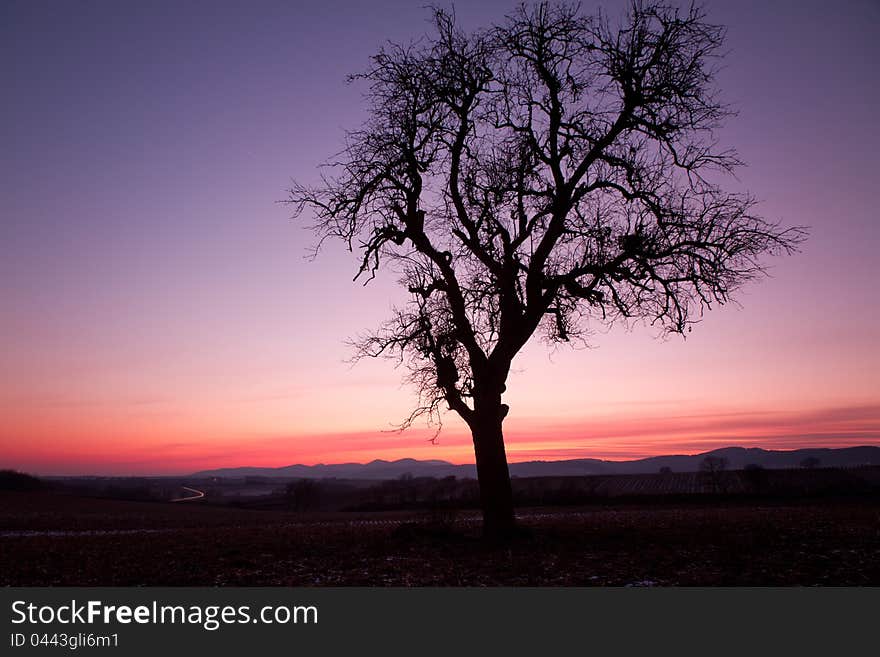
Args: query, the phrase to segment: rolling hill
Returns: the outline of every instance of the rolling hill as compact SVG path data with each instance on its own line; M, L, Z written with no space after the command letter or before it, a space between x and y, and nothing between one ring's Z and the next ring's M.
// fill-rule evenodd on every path
M577 459L554 461L530 461L510 464L510 475L521 477L548 476L576 476L606 474L634 474L655 473L666 466L674 472L693 472L699 470L700 464L708 455L726 459L728 469L737 470L752 464L769 469L798 468L806 458L818 459L818 467L855 467L867 465L880 465L880 446L862 446L843 448L811 448L786 451L755 448L727 447L692 455L667 455L627 461L615 461L595 459ZM238 467L207 470L194 473L193 477L224 477L228 478L261 477L320 479L327 478L380 480L394 479L407 474L416 477L476 477L476 467L472 464L459 465L440 460L399 459L395 461L375 460L365 464L355 463L306 465L298 464L275 468L259 467Z

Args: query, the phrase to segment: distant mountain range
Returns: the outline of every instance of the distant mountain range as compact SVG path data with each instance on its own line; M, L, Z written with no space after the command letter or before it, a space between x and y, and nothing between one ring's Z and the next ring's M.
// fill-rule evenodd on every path
M548 476L570 476L655 473L666 466L674 472L691 472L699 470L701 462L708 456L726 458L728 469L737 470L753 464L769 469L800 467L805 459L816 459L818 467L850 467L866 465L880 465L880 446L861 446L846 448L813 448L784 451L755 448L727 447L693 455L677 455L659 456L627 461L611 461L595 459L578 459L555 461L530 461L510 464L510 475L521 477ZM472 464L458 465L440 460L401 459L395 461L375 460L365 464L356 463L305 465L292 465L276 468L254 467L239 467L200 471L191 476L200 478L211 477L240 478L245 477L371 479L376 480L394 479L407 474L416 477L476 477L476 467Z

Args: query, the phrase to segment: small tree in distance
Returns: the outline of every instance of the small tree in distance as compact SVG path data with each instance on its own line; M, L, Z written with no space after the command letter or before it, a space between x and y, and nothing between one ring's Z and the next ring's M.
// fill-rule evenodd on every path
M713 493L718 493L725 492L725 475L728 465L728 458L709 455L704 458L700 464L700 473L708 482L711 487Z
M368 84L369 120L348 135L346 145L318 186L294 184L288 199L296 216L308 209L319 239L339 238L360 255L357 277L372 278L381 266L390 265L412 297L384 326L358 343L360 357L391 356L406 364L420 400L404 427L423 415L435 420L445 406L463 418L473 437L485 532L495 536L509 535L514 527L512 496L502 428L509 407L502 402L513 358L537 332L553 343L583 339L589 325L642 319L673 333L684 333L711 304L724 304L741 285L763 273L762 256L793 251L804 234L798 229L784 229L754 214L752 197L725 192L715 180L740 164L735 152L718 148L712 133L731 112L717 99L712 81L725 30L707 22L700 7L681 10L652 2L634 2L618 25L602 14L584 15L578 5L523 5L500 24L468 34L457 28L453 14L434 9L434 33L410 45L390 45L375 55L367 72L352 77Z

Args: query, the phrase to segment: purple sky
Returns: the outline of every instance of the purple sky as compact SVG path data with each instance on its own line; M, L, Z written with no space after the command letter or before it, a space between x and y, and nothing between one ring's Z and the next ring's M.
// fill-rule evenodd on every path
M349 369L344 339L379 323L399 293L385 277L365 289L351 282L355 260L334 246L313 264L303 259L312 238L278 204L291 177L314 180L315 166L340 148L342 131L361 120L360 88L344 83L386 39L405 40L428 29L423 2L220 3L216 2L6 2L0 4L0 73L2 77L0 187L0 336L0 464L43 472L157 472L221 464L309 462L407 456L470 461L468 439L454 419L439 447L428 446L422 433L400 436L378 432L405 414L412 397L388 363L370 363ZM750 164L729 187L758 195L764 216L811 227L802 254L772 262L772 278L746 289L735 306L712 313L688 338L657 342L647 329L596 335L596 350L546 352L539 344L526 349L508 388L510 456L634 456L738 442L774 446L880 443L880 257L880 225L875 207L880 146L877 129L880 4L864 2L709 2L709 18L729 27L729 55L719 79L724 98L741 110L719 136ZM509 2L458 3L457 14L465 25L480 26L513 8ZM729 417L752 418L730 429ZM624 3L603 4L617 14Z

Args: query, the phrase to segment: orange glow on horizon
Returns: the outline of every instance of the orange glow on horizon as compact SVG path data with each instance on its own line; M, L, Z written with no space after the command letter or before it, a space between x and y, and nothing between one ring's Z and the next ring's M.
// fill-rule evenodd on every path
M37 435L32 440L15 442L5 432L1 440L4 446L4 466L47 475L77 474L138 475L186 474L200 470L241 466L280 467L297 463L311 465L321 463L366 462L376 459L394 460L402 458L441 459L456 463L473 463L472 443L462 424L449 422L435 444L430 440L434 433L431 429L413 429L403 433L371 431L277 435L204 435L182 432L164 432L161 441L144 433L149 427L133 427L114 436L80 434L77 440L59 442L51 432ZM761 447L767 449L793 449L805 447L841 447L880 443L880 404L794 412L708 412L696 414L674 414L608 415L590 419L555 421L532 419L510 420L505 428L509 462L585 458L626 460L666 454L697 453L727 446Z

